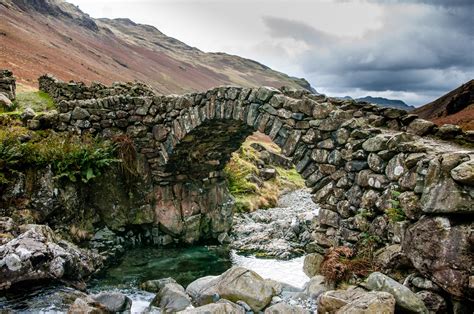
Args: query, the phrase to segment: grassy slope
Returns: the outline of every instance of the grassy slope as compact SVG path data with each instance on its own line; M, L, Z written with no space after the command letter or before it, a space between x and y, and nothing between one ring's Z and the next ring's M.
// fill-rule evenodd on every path
M258 175L259 152L250 146L256 142L265 146L269 151L280 152L280 149L267 137L261 134L256 133L247 139L239 150L233 154L232 158L225 169L229 184L229 188L236 201L235 210L240 212L253 211L260 208L267 208L276 206L277 200L282 192L302 188L304 187L304 179L297 173L295 168L290 169L286 169L276 166L271 166L277 170L277 177L267 181L263 181L261 185L257 184L252 178Z

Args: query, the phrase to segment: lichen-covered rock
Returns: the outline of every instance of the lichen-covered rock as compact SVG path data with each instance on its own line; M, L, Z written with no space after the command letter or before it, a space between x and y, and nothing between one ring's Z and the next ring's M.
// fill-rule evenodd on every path
M436 158L432 159L429 163L424 183L423 193L420 200L423 212L428 213L465 213L474 211L474 203L472 200L472 192L468 186L463 186L455 182L451 177L450 173L457 164L461 161L463 155L455 154L446 154L441 161ZM458 179L460 178L455 175Z
M306 275L311 278L312 277L316 275L320 274L320 270L321 264L324 258L323 255L316 253L312 253L305 256L304 261L303 270Z
M441 217L424 217L410 226L406 232L402 244L403 250L410 260L415 268L422 274L437 284L446 291L457 298L463 298L474 299L473 289L469 287L469 277L471 273L473 265L472 250L472 231L474 227L474 223L470 222L458 222L455 218Z
M363 294L359 297L347 304L340 308L337 313L349 313L372 314L391 314L395 312L395 300L393 296L389 293L383 292L370 292Z
M269 304L273 295L273 288L261 277L256 273L250 270L240 267L234 267L221 275L219 282L217 285L217 290L220 296L225 299L236 302L236 301L241 300L245 302L255 311L259 311Z
M246 303L255 311L259 311L266 307L270 302L273 296L274 292L272 285L267 282L255 272L241 267L233 267L218 277L214 278L209 277L205 279L201 278L189 285L187 291L198 305L203 305L212 301L212 296L216 294L222 298L233 302L242 301Z
M318 306L318 313L324 314L329 313L384 313L390 314L395 312L395 299L391 294L384 292L367 292L359 288L354 289L344 290L334 290L323 293L319 299Z
M422 300L414 293L411 290L387 276L383 274L378 272L373 272L367 279L367 288L374 291L380 291L387 292L393 295L396 301L396 305L402 309L410 312L419 313L429 313L425 306Z
M16 238L1 246L0 247L0 273L2 280L0 285L0 289L7 289L16 284L27 281L37 281L54 279L64 281L77 282L81 282L97 271L102 267L102 257L88 250L81 249L66 241L59 239L48 226L40 225L29 225L24 227L24 231Z

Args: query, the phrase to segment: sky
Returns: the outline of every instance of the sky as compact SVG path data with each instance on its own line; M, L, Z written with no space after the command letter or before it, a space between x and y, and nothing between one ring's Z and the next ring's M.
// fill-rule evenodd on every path
M93 17L126 17L138 23L153 25L165 34L207 52L225 52L256 60L274 69L294 76L306 78L318 92L333 96L363 97L367 95L399 99L416 106L425 104L466 82L474 78L474 0L235 0L68 0Z

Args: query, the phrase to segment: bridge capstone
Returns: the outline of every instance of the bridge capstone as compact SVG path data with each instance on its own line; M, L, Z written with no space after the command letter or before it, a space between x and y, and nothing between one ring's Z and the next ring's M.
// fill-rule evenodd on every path
M154 203L154 223L175 238L191 243L206 237L215 237L228 231L232 221L232 201L226 186L223 170L231 155L251 133L258 131L268 135L292 161L312 192L312 200L320 205L319 226L312 236L316 245L323 248L340 245L352 245L368 234L376 236L388 243L400 243L411 248L413 255L429 254L421 249L414 249L424 237L416 235L418 230L428 230L430 225L443 229L443 238L447 245L457 240L448 230L473 228L474 197L474 153L472 149L472 135L452 126L439 127L404 111L318 95L288 89L220 87L205 92L182 95L153 95L137 96L134 92L110 95L100 98L72 100L64 90L51 83L51 78L43 77L43 85L59 102L57 115L51 118L56 131L97 134L106 138L122 135L132 138L138 151L145 161L147 172L153 183ZM452 293L460 296L466 294L473 260L456 264L449 260L436 265L419 267L424 270L441 272L436 282ZM466 288L461 291L443 282L442 267L449 269L451 278L457 278L459 284ZM389 218L393 209L403 212L401 219ZM468 250L468 242L456 244L459 250Z

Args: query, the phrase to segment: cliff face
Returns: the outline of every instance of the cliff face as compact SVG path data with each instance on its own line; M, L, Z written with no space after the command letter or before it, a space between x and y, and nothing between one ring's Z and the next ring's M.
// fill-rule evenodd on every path
M208 89L220 85L239 85L247 87L266 85L276 87L286 85L296 88L310 89L309 83L304 80L289 77L254 61L222 53L206 53L165 35L152 26L138 24L128 19L93 19L73 5L60 0L5 0L0 3L0 67L12 69L23 84L34 85L36 78L46 72L53 73L63 80L99 81L108 84L114 81L130 81L137 80L147 83L161 93L181 93Z

